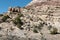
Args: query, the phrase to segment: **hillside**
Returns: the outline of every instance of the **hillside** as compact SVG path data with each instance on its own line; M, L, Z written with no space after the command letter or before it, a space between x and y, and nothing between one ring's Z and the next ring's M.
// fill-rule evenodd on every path
M3 14L0 14L0 40L60 40L60 24L59 26L60 22L60 1L58 0L59 1L55 0L43 0L45 1L39 0L33 0L32 2L25 7L24 8L16 7L11 8L13 7L9 7L7 12Z

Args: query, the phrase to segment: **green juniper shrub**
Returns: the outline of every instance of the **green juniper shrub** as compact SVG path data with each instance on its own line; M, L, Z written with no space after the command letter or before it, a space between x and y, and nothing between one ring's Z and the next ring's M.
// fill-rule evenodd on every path
M17 27L23 29L21 26L23 25L23 23L20 18L19 16L17 17L13 20L13 22L16 26L17 24Z
M13 19L14 24L18 24L23 25L23 23L20 18L21 17L16 17L14 21Z
M0 14L0 16L3 16L3 14Z
M34 33L38 33L37 29L34 28L33 31Z
M34 26L34 30L38 29L38 31L42 31L41 30L44 25L45 24L41 23L37 26Z
M40 31L44 25L43 23L40 23L40 25L36 27L39 29Z
M3 16L2 21L4 22L9 18L11 18L7 15L5 16Z
M49 31L52 27L52 25L49 25L48 28Z
M15 20L12 20L15 25L17 24Z
M57 28L53 28L53 30L49 32L52 34L57 34L58 32L57 33L58 29Z

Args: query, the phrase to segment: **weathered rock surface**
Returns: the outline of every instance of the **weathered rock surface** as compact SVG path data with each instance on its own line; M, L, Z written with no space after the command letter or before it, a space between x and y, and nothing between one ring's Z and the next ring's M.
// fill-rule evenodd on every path
M58 0L59 1L55 0L49 0L51 1L47 0L42 1L44 0L33 0L29 5L24 8L21 8L19 12L14 11L13 13L13 10L9 10L9 11L2 15L0 15L0 40L60 40L60 24L59 26L60 22L60 2L59 4L60 1ZM18 8L17 11L19 10Z

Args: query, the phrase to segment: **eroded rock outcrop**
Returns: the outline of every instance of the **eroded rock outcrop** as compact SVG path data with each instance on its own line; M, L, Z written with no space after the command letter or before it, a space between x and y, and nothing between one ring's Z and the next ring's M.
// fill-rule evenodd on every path
M30 4L27 6L23 8L18 7L16 8L17 7L11 8L10 7L8 11L9 11L11 12L6 12L6 13L0 16L0 40L60 40L59 36L60 38L60 24L59 26L60 22L60 4L59 3L60 1L58 0L59 1L55 0L43 0L45 1L41 0L34 0L31 2L35 2L31 4ZM3 20L5 21L2 21Z

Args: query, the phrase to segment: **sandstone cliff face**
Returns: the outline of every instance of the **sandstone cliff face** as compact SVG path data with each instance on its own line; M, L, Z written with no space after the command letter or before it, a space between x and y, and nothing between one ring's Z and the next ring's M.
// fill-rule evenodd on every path
M17 7L11 8L9 8L9 10L5 13L4 14L0 14L0 40L60 40L60 24L59 26L60 22L60 4L58 4L60 1L58 0L59 1L55 0L43 0L45 1L41 0L33 0L32 3L33 4L30 4L27 6L23 8L17 8L19 7L15 8ZM12 10L11 9L14 9L14 11ZM16 9L18 10L15 10Z

